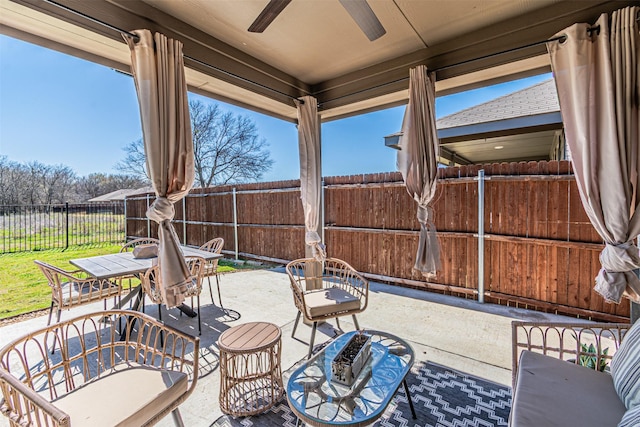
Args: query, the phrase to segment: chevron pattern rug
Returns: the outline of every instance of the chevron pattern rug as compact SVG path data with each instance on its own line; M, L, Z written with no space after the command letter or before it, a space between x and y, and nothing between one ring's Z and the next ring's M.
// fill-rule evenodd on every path
M511 403L511 392L510 388L429 362L416 362L407 378L411 395L417 415L417 420L412 418L406 395L402 386L398 391L382 417L373 425L381 427L488 427L507 426ZM211 427L268 427L275 426L296 427L296 417L289 408L285 397L281 402L266 413L256 416L241 418L224 416L215 421Z

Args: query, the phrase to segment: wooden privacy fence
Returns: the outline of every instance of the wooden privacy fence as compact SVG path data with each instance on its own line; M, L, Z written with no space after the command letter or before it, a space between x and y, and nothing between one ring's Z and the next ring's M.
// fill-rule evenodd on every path
M330 256L343 259L374 280L449 293L468 298L478 298L479 271L483 271L483 301L611 321L629 321L629 304L607 304L593 289L594 279L600 269L599 254L603 247L602 241L591 225L582 206L570 164L566 161L549 161L474 165L441 169L435 204L435 222L441 246L442 267L435 279L428 281L413 270L419 227L416 217L416 204L406 191L399 173L387 173L324 178L324 238ZM224 237L226 254L283 262L304 256L304 227L298 180L195 189L176 208L175 228L181 241L189 245L199 245L214 237ZM145 211L153 196L126 199L127 236L155 236L158 227L146 220ZM484 170L484 256L478 256L478 170Z

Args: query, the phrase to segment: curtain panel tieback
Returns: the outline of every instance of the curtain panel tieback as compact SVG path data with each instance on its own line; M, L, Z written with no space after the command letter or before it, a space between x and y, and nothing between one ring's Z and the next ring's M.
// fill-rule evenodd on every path
M600 257L602 268L596 278L595 290L604 297L606 301L611 302L620 303L622 297L626 291L632 299L636 299L640 293L640 280L632 270L640 268L640 255L638 247L630 242L619 244L606 244L604 250L601 252Z
M307 231L305 234L305 243L312 248L313 257L319 262L323 262L326 258L326 249L325 245L321 243L321 239L319 235L316 231Z
M146 214L147 217L152 220L159 224L166 220L171 221L175 215L175 211L173 203L166 197L158 197L150 206L147 211Z

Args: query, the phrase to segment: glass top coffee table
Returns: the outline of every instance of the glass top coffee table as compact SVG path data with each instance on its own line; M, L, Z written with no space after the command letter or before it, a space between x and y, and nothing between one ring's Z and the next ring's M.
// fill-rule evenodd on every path
M312 426L329 426L334 425L361 426L370 424L382 415L401 384L405 389L414 420L416 416L405 378L414 363L414 352L409 344L396 336L380 331L364 330L372 338L370 355L360 373L350 387L331 380L332 361L357 331L346 333L338 337L310 359L291 369L287 387L287 400L293 412L305 423Z

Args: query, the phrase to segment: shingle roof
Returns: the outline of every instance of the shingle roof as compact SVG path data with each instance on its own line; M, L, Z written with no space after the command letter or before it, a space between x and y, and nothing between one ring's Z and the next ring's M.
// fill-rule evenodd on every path
M445 129L481 123L492 122L519 117L523 117L560 111L554 80L550 79L524 89L466 109L441 118L436 123L437 129Z
M153 187L143 187L136 189L122 189L111 192L88 200L88 202L105 202L110 201L123 200L127 197L135 194L151 192L153 191Z

